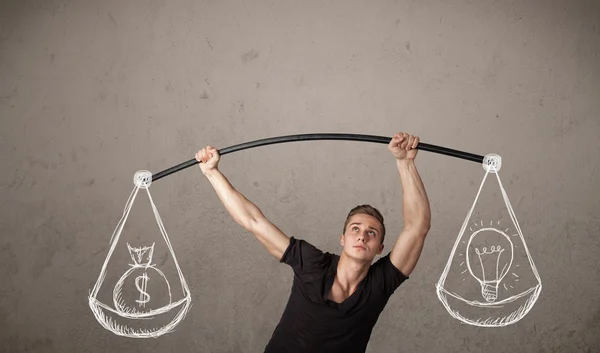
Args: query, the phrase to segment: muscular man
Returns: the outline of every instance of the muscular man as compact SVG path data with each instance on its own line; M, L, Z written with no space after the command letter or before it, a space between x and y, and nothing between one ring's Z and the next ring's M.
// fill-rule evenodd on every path
M383 218L378 210L368 205L360 205L351 210L346 219L340 241L342 248L341 255L323 252L305 240L289 237L267 219L260 209L235 189L218 169L219 155L217 150L209 145L195 154L201 169L216 191L221 201L235 221L254 235L277 260L290 266L294 273L293 284L286 308L265 349L265 353L304 352L308 353L365 352L372 330L391 295L408 277L414 269L419 258L430 227L430 208L428 198L414 161L418 150L419 137L399 132L392 137L388 149L395 158L402 186L404 226L391 251L372 264L375 256L382 253L384 246L385 228Z

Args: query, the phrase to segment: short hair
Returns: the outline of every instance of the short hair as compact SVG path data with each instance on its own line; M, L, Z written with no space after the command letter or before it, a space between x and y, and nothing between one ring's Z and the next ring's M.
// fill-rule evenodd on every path
M348 214L346 220L344 224L344 228L342 234L345 234L347 225L350 221L351 217L357 214L366 214L371 216L377 219L380 223L382 228L381 239L381 243L383 244L385 237L386 229L385 231L384 219L380 211L373 207L369 205L358 205L351 210Z

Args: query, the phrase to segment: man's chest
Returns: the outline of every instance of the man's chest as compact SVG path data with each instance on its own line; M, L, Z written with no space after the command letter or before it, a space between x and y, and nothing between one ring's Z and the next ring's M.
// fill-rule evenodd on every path
M373 294L370 288L364 284L357 286L353 292L344 291L342 287L333 281L328 286L327 281L320 283L315 282L302 284L301 291L295 290L292 296L292 310L298 315L292 315L296 324L300 321L305 322L311 329L320 332L334 332L358 330L371 328L381 311L383 306L378 296Z
M353 288L344 289L336 279L334 272L311 281L297 281L295 284L295 292L303 297L304 300L315 305L320 310L327 308L331 311L333 315L341 314L356 313L364 311L378 311L382 299L380 293L372 287L377 285L368 276Z
M341 304L347 300L355 294L359 286L359 285L349 288L345 288L341 285L335 276L333 280L330 284L326 281L325 285L326 299L335 303Z

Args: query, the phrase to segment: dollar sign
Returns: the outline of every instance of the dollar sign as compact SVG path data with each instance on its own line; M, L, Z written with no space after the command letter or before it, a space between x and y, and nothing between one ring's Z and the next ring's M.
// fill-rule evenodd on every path
M145 306L146 303L150 301L150 295L146 292L147 288L147 282L149 278L145 272L144 273L144 274L136 278L135 283L136 287L140 293L140 299L135 301L141 305L139 306ZM140 285L140 281L142 282L141 287Z

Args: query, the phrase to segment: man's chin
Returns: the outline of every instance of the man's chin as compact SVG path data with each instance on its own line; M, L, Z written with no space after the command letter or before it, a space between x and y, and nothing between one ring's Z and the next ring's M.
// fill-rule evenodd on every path
M359 251L355 251L355 249L352 250L354 251L349 252L345 252L348 257L360 262L369 262L373 260L374 256L373 256L366 251L363 250Z

